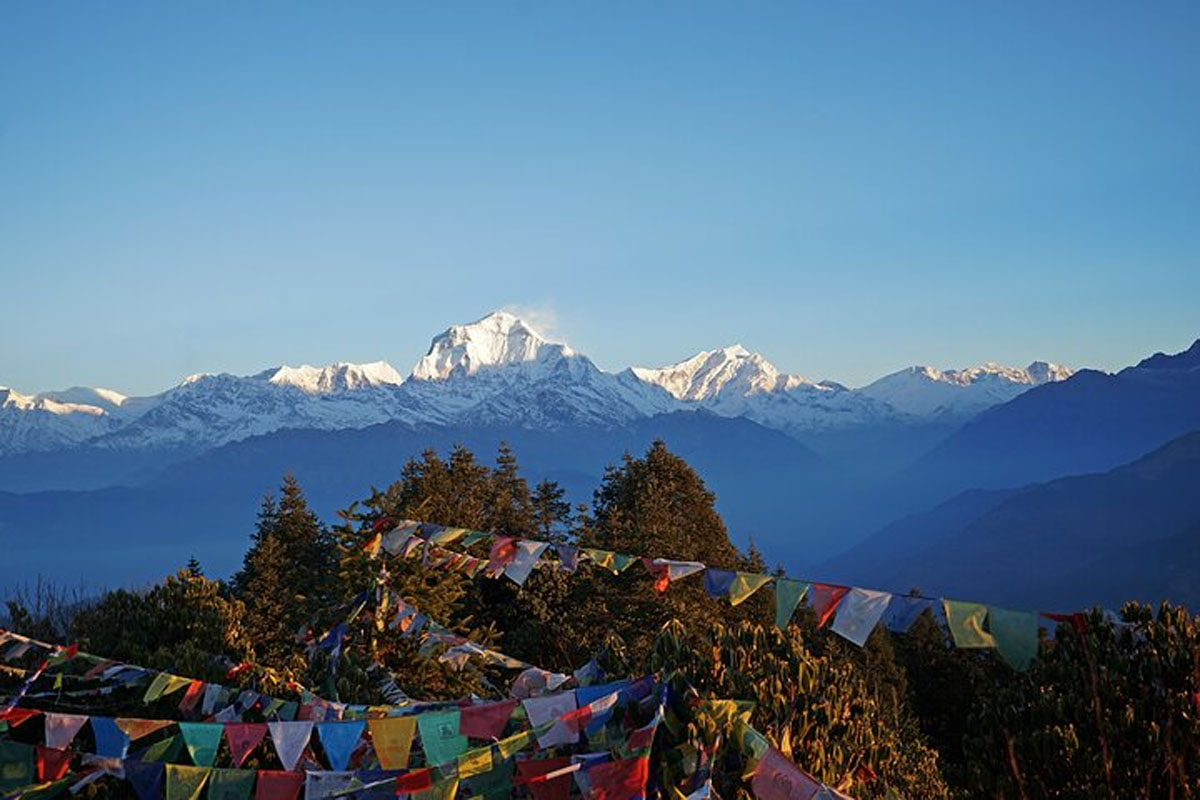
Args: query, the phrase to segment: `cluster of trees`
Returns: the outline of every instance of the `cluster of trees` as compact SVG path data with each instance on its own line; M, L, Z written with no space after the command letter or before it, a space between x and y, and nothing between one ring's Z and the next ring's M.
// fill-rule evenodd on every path
M803 608L787 631L774 628L770 591L761 591L736 608L707 598L698 580L683 580L661 595L652 590L650 576L637 567L617 576L600 569L536 570L522 588L507 580L473 580L458 572L424 566L419 559L389 559L387 584L431 618L464 636L550 670L568 672L592 660L610 676L636 676L660 669L694 697L751 701L750 723L812 775L859 798L1163 798L1200 796L1200 633L1196 619L1183 608L1126 606L1119 621L1095 611L1045 636L1036 665L1018 674L988 652L955 650L928 612L903 636L877 629L862 650L817 627ZM308 508L300 486L290 478L264 503L241 571L227 582L209 579L195 562L146 592L114 591L64 612L61 604L37 610L9 601L9 625L32 635L79 642L90 653L219 681L233 662L269 665L238 678L261 691L280 693L296 682L347 702L385 703L385 685L422 698L502 695L513 674L475 661L457 671L419 652L415 641L381 624L383 611L375 601L353 620L336 663L311 641L379 590L379 565L362 547L387 521L409 518L527 538L684 560L744 571L766 571L761 553L736 549L701 478L660 442L645 453L609 468L590 505L572 507L552 481L529 486L513 453L503 446L491 467L461 447L444 457L431 451L405 465L397 482L343 511L339 524L327 528ZM730 740L729 720L693 706L686 725L665 734L675 752L716 750L713 779L723 798L745 794L745 756ZM471 553L483 557L487 544L474 544Z

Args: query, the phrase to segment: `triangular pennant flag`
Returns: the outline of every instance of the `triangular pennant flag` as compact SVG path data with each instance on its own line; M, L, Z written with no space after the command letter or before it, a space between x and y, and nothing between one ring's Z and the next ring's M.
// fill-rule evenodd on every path
M170 676L169 674L160 672L152 680L143 697L143 703L149 703L161 696L168 683Z
M1036 612L1016 611L988 606L988 626L1000 655L1010 666L1019 671L1026 671L1036 658L1038 650L1038 616Z
M296 800L305 780L304 774L289 771L259 770L257 776L257 780L255 792L255 800Z
M372 742L382 768L386 770L405 769L408 765L412 741L416 727L416 717L388 717L368 721Z
M55 781L64 777L69 770L74 753L70 750L36 746L36 762L39 781Z
M670 583L701 571L705 569L705 565L701 562L689 561L681 561L657 558L648 561L647 565L653 575L657 576L655 590L664 592Z
M455 709L445 711L429 712L419 715L417 721L427 765L441 765L455 762L458 756L467 749L467 738L460 733L460 710Z
M921 614L928 610L940 612L940 606L935 599L909 595L893 595L892 599L884 616L883 621L889 631L896 633L904 633L908 631Z
M470 737L489 740L498 738L503 731L519 700L513 699L492 703L478 704L461 708L460 731L463 735Z
M862 648L889 605L892 595L887 592L858 588L852 588L839 605L831 630Z
M217 723L179 722L179 729L193 763L197 766L212 766L224 732L224 725Z
M166 764L165 769L165 800L199 800L205 783L209 776L210 769L206 767L193 767L171 764Z
M996 644L994 638L984 630L984 624L987 617L987 606L983 604L942 599L947 621L955 646L959 648L993 648Z
M331 769L336 772L346 771L350 757L357 745L365 726L365 720L320 723L316 726L321 744Z
M776 582L775 588L776 610L775 623L778 628L784 629L788 626L796 608L809 589L809 583L801 581L779 578Z
M131 741L135 741L161 729L176 724L170 720L157 720L134 718L117 718L115 722L117 726L128 735Z
M208 780L207 800L248 800L255 783L256 770L230 769L213 769Z
M560 568L570 573L575 573L578 567L580 556L580 549L564 545L556 545L556 549L560 562Z
M516 551L514 556L505 568L504 574L519 585L523 585L538 562L539 558L549 545L548 543L529 540L518 540L516 544Z
M457 761L457 773L459 778L466 779L490 771L493 765L490 745L470 750L458 756Z
M284 722L277 721L267 723L277 754L285 770L293 772L310 740L313 723L310 719L302 721Z
M175 735L154 744L150 746L140 754L140 760L158 762L177 762L181 757L184 747L182 737Z
M760 588L773 580L770 575L755 573L737 572L729 588L729 597L731 605L736 606L740 604Z
M268 726L263 723L231 723L224 726L226 739L230 750L232 762L235 767L240 767L245 761L248 756L261 742L268 732Z
M46 713L44 721L44 735L46 747L62 750L69 748L76 735L89 718L83 715L70 715L51 713Z
M615 575L624 571L634 564L638 562L638 557L628 554L612 553L611 568Z
M533 759L516 762L516 769L522 783L527 784L533 800L565 800L569 797L572 779L570 772L547 779L543 776L566 769L573 762L570 756L557 757L559 758Z
M817 628L823 627L833 615L845 594L849 591L849 587L819 583L811 584L810 602L817 619Z
M90 717L90 723L95 742L95 754L101 756L115 758L126 758L130 741L129 737L121 730L117 726L112 718L102 717Z
M820 788L820 784L801 771L791 760L774 748L769 748L754 769L751 781L751 787L757 800L813 800Z
M705 590L710 597L719 598L726 596L737 575L734 571L709 568L704 573Z
M125 777L132 785L138 800L162 800L164 789L164 782L165 772L163 763L128 760L125 765Z

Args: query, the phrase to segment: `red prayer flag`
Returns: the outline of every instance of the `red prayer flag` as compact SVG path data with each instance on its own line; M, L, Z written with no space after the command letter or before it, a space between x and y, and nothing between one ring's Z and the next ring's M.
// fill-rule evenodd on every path
M39 780L44 781L56 781L65 776L69 770L73 754L70 749L60 750L37 745L36 750L36 757Z
M6 721L10 726L14 728L19 726L31 718L42 714L41 710L18 708L11 708L0 713L0 720Z
M587 778L591 785L590 799L595 800L636 800L645 796L645 788L648 776L649 760L648 756L639 758L621 759L599 764L587 769Z
M811 603L817 618L817 628L823 627L832 617L842 599L849 592L849 587L816 583L812 583L809 595Z
M498 738L503 731L518 701L514 699L493 703L466 706L461 709L459 730L461 735L488 740Z
M1078 612L1069 614L1065 614L1046 612L1042 612L1042 616L1059 623L1068 623L1078 635L1082 636L1087 630L1087 624L1085 615Z
M257 783L255 793L255 800L296 800L303 785L306 777L304 772L297 772L270 770L259 770L257 776Z
M225 725L225 733L228 743L234 767L241 767L248 755L263 739L268 731L268 726L264 723L230 723Z
M432 772L430 768L421 768L396 777L396 794L410 794L427 790L432 787Z
M572 772L548 779L540 779L543 775L560 770L570 765L573 760L568 756L555 758L519 761L515 764L521 783L527 784L533 800L567 800L570 794L572 779Z
M200 680L193 680L189 685L187 690L178 707L181 712L187 712L193 710L203 696L206 684Z

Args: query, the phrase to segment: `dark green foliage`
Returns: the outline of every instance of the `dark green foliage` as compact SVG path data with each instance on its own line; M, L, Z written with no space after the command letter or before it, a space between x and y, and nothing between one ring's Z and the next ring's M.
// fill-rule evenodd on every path
M333 538L309 508L297 480L288 474L284 479L279 500L269 497L264 500L250 550L246 553L242 570L235 577L233 583L237 595L246 605L244 628L256 659L283 669L297 668L302 664L295 654L298 634L333 607L336 596L336 551Z

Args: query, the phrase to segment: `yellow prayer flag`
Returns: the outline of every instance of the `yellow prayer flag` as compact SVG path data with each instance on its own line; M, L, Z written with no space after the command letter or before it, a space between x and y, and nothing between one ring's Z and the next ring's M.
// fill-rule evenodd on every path
M516 753L532 744L536 739L536 734L532 731L524 731L508 738L500 740L497 744L498 751L501 759L506 760L510 758Z
M471 750L458 756L457 762L458 768L458 777L462 779L489 772L493 766L492 761L491 746Z
M412 742L416 728L416 718L412 716L404 717L389 717L367 720L374 748L379 759L381 768L387 770L407 768L410 756Z

